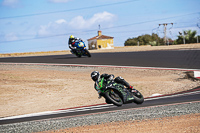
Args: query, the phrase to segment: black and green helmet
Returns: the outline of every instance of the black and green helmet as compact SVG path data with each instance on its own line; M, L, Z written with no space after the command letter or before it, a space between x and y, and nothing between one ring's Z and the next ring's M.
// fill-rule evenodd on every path
M99 79L100 75L98 71L94 71L91 73L91 77L93 81L97 81Z

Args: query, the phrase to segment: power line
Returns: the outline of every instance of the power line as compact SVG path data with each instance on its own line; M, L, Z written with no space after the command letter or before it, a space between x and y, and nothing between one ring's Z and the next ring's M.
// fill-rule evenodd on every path
M200 12L196 12L192 13L181 15L171 17L158 19L146 21L139 22L128 24L116 26L111 27L107 28L103 28L104 30L107 29L117 28L129 26L133 25L146 23L158 21L169 19L174 18L185 16L189 15L196 14L200 13Z
M109 6L117 5L122 4L133 2L138 1L140 0L130 0L128 1L118 2L114 3L101 5L93 6L85 7L81 8L77 8L65 10L58 11L48 12L41 13L31 14L22 15L16 16L4 17L0 18L1 19L8 19L15 18L28 17L33 16L44 15L57 13L66 12L75 11L89 9L102 7Z
M61 34L44 37L40 37L36 39L50 38L58 36L64 36L72 34L73 33L68 33L64 34ZM133 33L137 32L146 31L150 31L151 29L147 30L143 30L131 31L121 31L124 32L135 32ZM37 38L33 38L31 39L25 39L13 41L9 41L12 42L20 41L33 40ZM173 29L179 28L183 28L190 27L192 26L183 26L174 28ZM52 46L47 46L50 47L61 46L63 45L50 45ZM43 48L47 48L45 47L38 47L36 48L33 49ZM120 32L108 32L111 33L122 33ZM8 51L0 51L1 52L10 52ZM27 50L25 49L18 49L21 50ZM121 34L120 37L122 37Z
M15 42L25 41L38 39L42 39L56 37L61 36L70 35L70 33L66 34L60 34L48 36L42 37L33 38L25 39L16 40L10 41L4 41L0 42L0 43L4 43Z
M191 13L182 15L176 16L165 18L158 19L146 21L139 22L128 24L115 26L106 28L102 28L102 30L104 30L123 27L134 25L147 23L152 22L163 20L169 19L172 18L180 17L194 14L200 13L200 12L194 12L196 13ZM53 37L64 36L72 34L75 34L73 33L66 33L64 34L60 34L54 35L43 37L31 38L27 39L23 39L11 41L4 41L0 42L1 43L17 42L22 41L32 40L39 39L51 38ZM97 30L95 29L90 29L92 30L81 31L83 32L92 32ZM80 32L80 31L76 31L79 32Z

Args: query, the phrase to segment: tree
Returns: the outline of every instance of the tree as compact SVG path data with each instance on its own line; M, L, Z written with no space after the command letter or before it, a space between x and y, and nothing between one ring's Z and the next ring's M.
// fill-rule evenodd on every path
M130 38L125 41L125 46L136 46L137 44L137 40L134 38Z
M163 39L158 36L158 35L153 33L152 35L147 34L140 36L139 36L135 38L129 38L125 41L124 45L127 46L137 46L139 41L140 46L141 45L151 45L156 46L161 44L162 41L163 43Z
M189 31L184 30L182 34L183 35L179 35L177 40L175 41L179 44L184 44L184 37L185 39L185 43L196 43L197 41L197 36L196 38L197 31L195 30L196 31L188 30Z

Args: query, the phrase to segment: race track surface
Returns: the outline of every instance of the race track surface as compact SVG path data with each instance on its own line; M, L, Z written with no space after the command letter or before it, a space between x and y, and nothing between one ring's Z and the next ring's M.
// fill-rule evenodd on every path
M84 57L79 58L74 55L70 54L62 55L40 56L24 57L18 57L0 58L0 62L4 62L25 63L43 63L64 64L77 64L98 65L106 65L125 66L129 66L150 67L155 67L174 68L195 69L200 69L200 50L165 50L161 51L154 51L132 52L127 52L105 53L92 53L92 58Z
M134 104L136 103L124 104L123 106L119 107L116 106L112 104L106 104L98 105L83 107L78 108L64 109L60 111L50 113L49 111L47 114L42 114L31 116L22 116L18 118L10 117L12 118L4 118L0 119L0 125L15 123L38 120L46 119L59 118L63 117L65 118L79 116L88 115L86 114L100 113L104 112L105 113L111 111L123 110L137 108L145 107L149 107L161 105L174 104L186 102L200 101L200 88L197 88L193 90L188 92L184 92L179 94L169 95L159 97L149 98L145 99L144 103L139 105Z

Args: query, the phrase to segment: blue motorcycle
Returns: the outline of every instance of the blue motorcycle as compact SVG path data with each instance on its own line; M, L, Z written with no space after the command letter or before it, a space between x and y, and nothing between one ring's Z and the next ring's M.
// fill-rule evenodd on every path
M91 57L91 55L89 51L88 52L88 48L87 50L86 47L85 43L81 40L77 40L74 45L75 45L76 49L76 52L74 53L72 51L72 54L75 54L77 57L86 56Z

